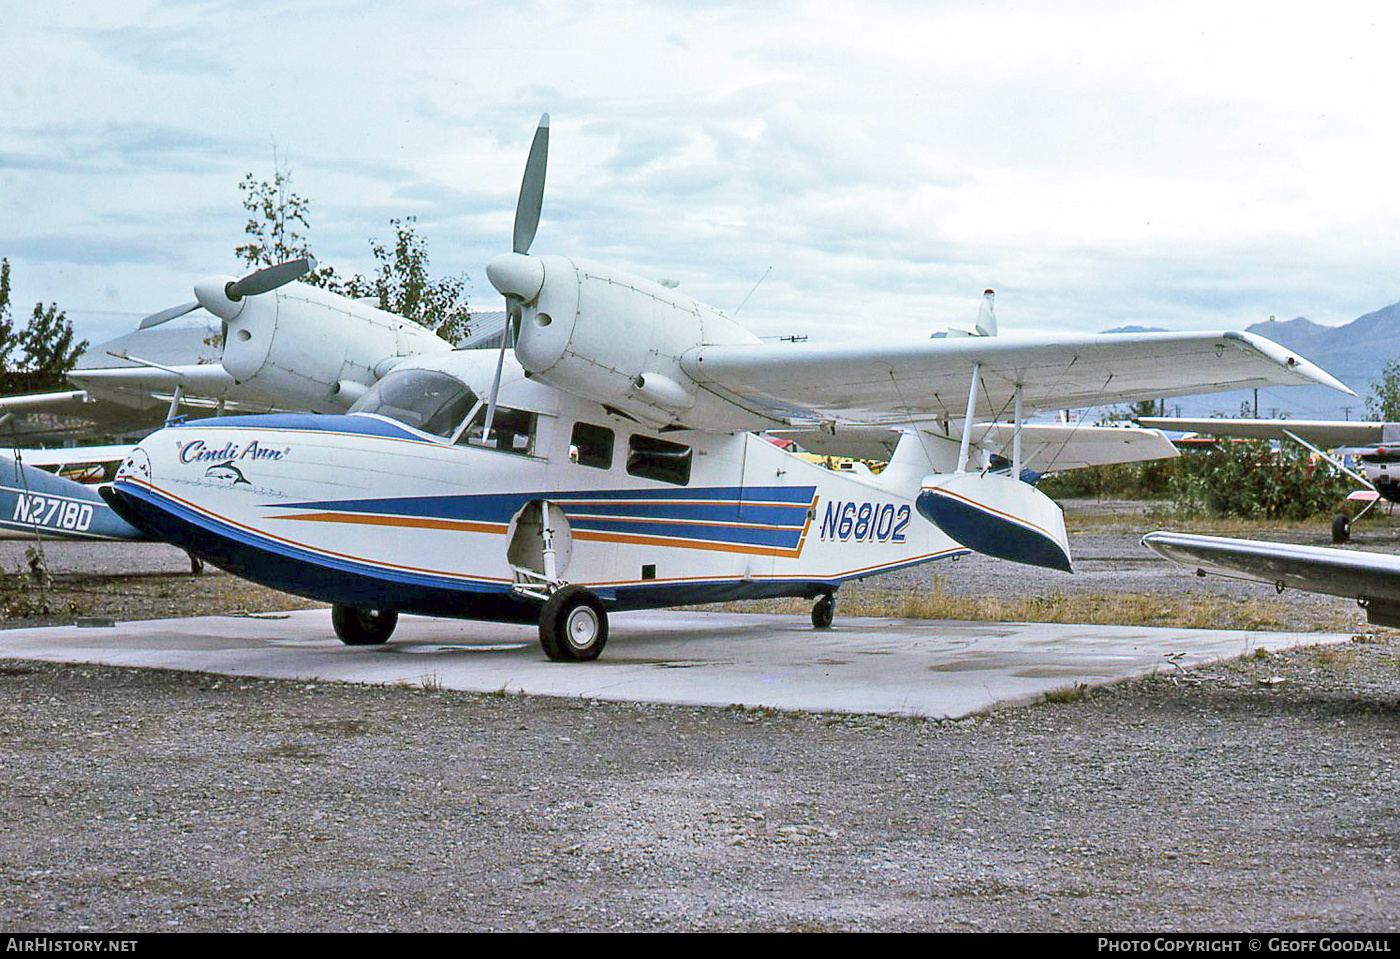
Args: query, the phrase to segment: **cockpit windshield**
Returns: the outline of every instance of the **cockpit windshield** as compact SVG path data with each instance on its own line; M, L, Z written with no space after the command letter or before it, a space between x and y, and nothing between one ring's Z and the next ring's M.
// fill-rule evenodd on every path
M450 438L478 401L476 394L459 380L441 372L416 369L389 372L349 409L349 413L372 413L390 418L422 431Z

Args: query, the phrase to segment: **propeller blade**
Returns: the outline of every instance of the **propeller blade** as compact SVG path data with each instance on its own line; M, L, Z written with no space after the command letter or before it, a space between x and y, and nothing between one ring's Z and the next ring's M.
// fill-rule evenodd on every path
M138 329L142 330L157 326L184 315L198 308L200 304L197 301L169 308L147 316L139 322Z
M514 226L513 253L527 253L534 239L540 218L545 184L549 133L549 117L547 113L542 115L530 149L520 191Z
M245 296L257 295L268 292L299 278L317 268L317 261L312 256L282 263L259 270L227 285L225 292L229 299L237 301Z
M512 324L520 308L519 303L507 298L506 322L503 328L500 348L488 402L481 440L484 445L489 439L493 426L505 354L511 340Z

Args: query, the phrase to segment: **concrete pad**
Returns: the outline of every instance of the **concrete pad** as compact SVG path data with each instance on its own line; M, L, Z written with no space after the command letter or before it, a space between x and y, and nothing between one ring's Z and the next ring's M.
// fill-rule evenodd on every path
M815 631L805 616L661 611L625 613L612 618L609 642L600 661L582 664L552 663L542 654L534 627L404 616L387 646L346 647L335 638L326 609L252 616L187 618L124 623L108 628L58 627L0 630L0 658L163 668L295 680L420 685L472 691L714 706L740 705L802 711L961 717L996 704L1032 701L1050 691L1080 683L1091 686L1270 649L1347 641L1349 634L1291 633L1130 627L839 618L831 631Z

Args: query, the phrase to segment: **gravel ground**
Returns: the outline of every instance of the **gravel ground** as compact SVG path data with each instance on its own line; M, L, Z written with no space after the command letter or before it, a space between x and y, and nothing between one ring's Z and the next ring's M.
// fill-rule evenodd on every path
M1068 701L1005 709L958 722L596 703L411 689L284 683L157 671L0 662L0 925L6 930L780 930L1400 930L1400 762L1400 634L1385 631L1342 647L1305 649L1104 688ZM151 615L291 605L283 595L251 589L222 574L188 577L182 553L121 549L122 579L104 573L104 558L49 550L56 603L86 601L88 613ZM947 568L948 589L1200 589L1203 581L1157 568L1135 540L1146 527L1128 520L1090 523L1074 536L1082 577L1105 576L1099 586L1045 585L1023 568L969 559Z

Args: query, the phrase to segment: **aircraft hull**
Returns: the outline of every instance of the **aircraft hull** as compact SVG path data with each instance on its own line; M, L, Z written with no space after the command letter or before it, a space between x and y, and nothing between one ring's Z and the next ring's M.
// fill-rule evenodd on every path
M155 536L242 577L285 591L330 603L470 619L534 623L540 604L514 589L518 579L507 554L543 500L561 511L558 579L591 588L611 611L756 598L821 596L846 581L967 552L917 516L912 499L804 462L748 434L697 436L695 475L683 486L628 476L623 456L611 470L586 470L562 455L528 457L444 443L377 417L292 415L205 420L165 429L142 442L105 496L119 515ZM540 447L560 441L542 426Z

